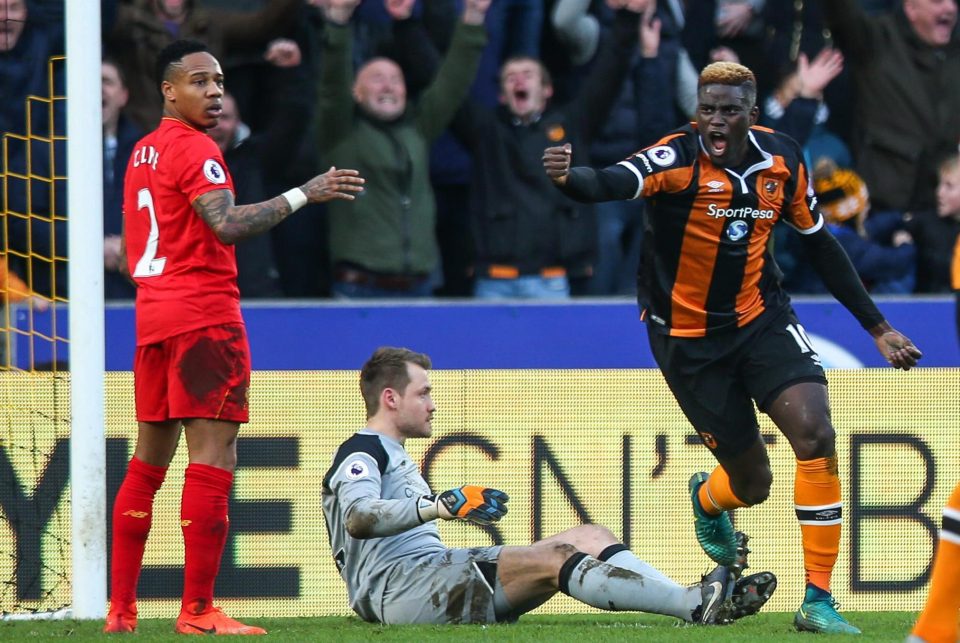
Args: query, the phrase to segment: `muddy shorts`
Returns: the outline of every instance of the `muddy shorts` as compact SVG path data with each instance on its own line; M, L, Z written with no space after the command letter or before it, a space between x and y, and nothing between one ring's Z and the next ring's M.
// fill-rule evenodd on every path
M498 579L497 564L502 546L477 548L451 549L429 556L399 563L387 575L382 604L381 622L387 624L484 624L505 620L510 614L510 608Z

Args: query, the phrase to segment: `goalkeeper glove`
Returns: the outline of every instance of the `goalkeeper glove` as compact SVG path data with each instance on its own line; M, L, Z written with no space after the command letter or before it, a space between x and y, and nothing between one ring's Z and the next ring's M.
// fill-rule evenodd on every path
M471 485L466 485L459 488L446 491L440 494L424 496L419 499L417 510L420 518L423 523L440 518L447 520L460 519L482 524L487 524L500 520L507 511L506 503L509 498L507 494L495 489Z

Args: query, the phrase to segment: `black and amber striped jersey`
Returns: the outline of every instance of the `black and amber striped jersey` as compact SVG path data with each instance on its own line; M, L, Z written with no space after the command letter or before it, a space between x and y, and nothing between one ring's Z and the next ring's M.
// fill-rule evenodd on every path
M789 307L789 298L780 286L781 274L767 247L775 224L781 218L802 234L812 234L824 226L799 145L787 136L759 126L750 128L748 151L741 166L726 169L713 164L703 147L695 123L677 130L620 163L638 177L640 183L634 198L645 197L647 218L643 255L638 282L638 295L643 315L654 329L680 337L701 337L719 330L742 327L766 312Z

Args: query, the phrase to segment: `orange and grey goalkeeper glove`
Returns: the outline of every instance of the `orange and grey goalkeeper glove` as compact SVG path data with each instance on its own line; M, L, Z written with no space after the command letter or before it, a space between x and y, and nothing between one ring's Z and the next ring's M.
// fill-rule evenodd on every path
M500 520L507 512L506 503L510 497L504 492L490 488L472 485L466 485L456 489L452 489L436 495L423 496L418 502L418 511L421 521L425 522L439 518L447 520L460 519L482 524L487 524Z

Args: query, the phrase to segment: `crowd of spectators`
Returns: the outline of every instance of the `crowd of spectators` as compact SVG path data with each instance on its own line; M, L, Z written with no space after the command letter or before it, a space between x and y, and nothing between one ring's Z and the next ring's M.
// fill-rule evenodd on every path
M735 59L753 68L759 81L760 124L784 131L801 142L829 225L848 251L867 287L877 294L951 292L951 259L960 229L956 200L960 113L960 51L955 0L130 0L103 0L104 264L108 299L129 299L134 293L117 272L123 174L133 141L158 123L161 104L153 63L158 50L178 37L204 40L223 64L228 93L221 124L209 133L224 151L242 203L260 200L333 165L358 168L367 179L367 191L352 205L311 206L314 212L285 221L268 236L237 249L242 297L412 297L555 298L633 294L644 225L642 202L579 205L553 190L539 163L544 146L573 142L575 163L599 166L617 162L691 119L695 112L698 69L714 60ZM47 58L63 52L64 0L0 0L0 130L22 132L26 96L42 92ZM821 292L789 230L777 230L773 252L793 294ZM29 232L20 224L7 229L9 248ZM16 210L27 197L11 188L8 207ZM45 208L42 196L33 195L32 211ZM9 164L24 164L12 146Z

